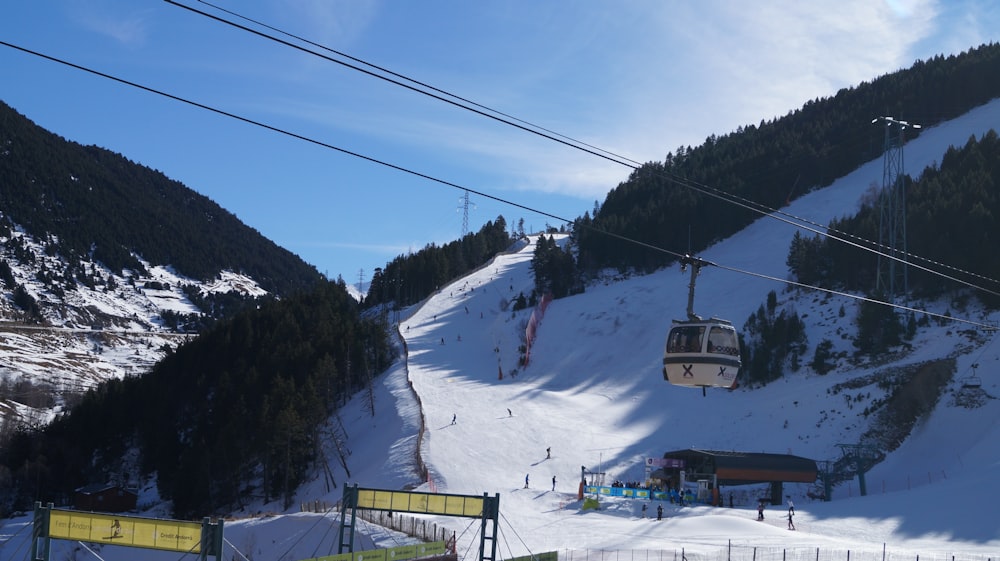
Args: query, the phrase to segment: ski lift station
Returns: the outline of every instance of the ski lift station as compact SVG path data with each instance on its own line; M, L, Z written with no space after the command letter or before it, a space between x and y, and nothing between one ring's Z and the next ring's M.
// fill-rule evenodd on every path
M819 473L815 460L787 454L685 449L665 453L659 467L650 474L650 478L663 481L667 488L676 488L697 482L700 497L705 494L712 499L711 504L720 504L720 486L734 486L767 483L770 487L769 497L772 504L782 504L783 483L816 483Z

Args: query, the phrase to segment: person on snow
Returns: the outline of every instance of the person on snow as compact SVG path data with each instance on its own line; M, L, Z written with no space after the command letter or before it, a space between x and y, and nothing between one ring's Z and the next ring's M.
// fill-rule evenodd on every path
M790 510L788 514L787 513L788 525L788 529L791 530L795 530L794 521L793 523L794 512Z
M453 417L451 423L453 425L455 425L457 421L457 414L453 414Z
M551 458L550 452L551 454L551 448L549 447L547 447L546 452L546 458L549 459Z
M647 505L644 503L643 502L641 509L641 516L642 518L646 518Z
M765 506L763 501L759 501L758 504L758 516L757 520L760 521L764 520L764 510Z
M662 516L663 510L662 505L658 505L657 510L657 520L662 520Z
M507 408L509 418L510 417L512 416L512 412L510 408Z
M526 474L524 488L527 489L529 488L529 480L530 474Z
M552 480L552 491L555 491L556 481L556 477L557 476L553 475Z

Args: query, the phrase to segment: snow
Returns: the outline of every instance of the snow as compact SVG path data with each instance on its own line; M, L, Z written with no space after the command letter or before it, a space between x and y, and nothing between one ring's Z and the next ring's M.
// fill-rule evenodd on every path
M82 262L80 267L103 280L91 288L79 282L57 295L36 277L41 269L60 274L68 268L61 257L47 254L42 243L16 228L9 239L0 238L0 258L10 264L15 283L23 287L38 303L44 323L28 323L9 301L0 302L0 382L13 385L25 380L33 385L54 388L58 402L55 407L29 406L14 402L8 405L18 412L10 421L25 422L33 426L49 422L62 410L61 396L66 393L79 393L103 381L146 372L162 357L164 346L176 346L192 336L169 331L162 316L167 311L183 315L201 313L183 292L184 285L198 286L203 293L237 291L254 297L266 294L253 279L230 271L222 271L217 279L204 283L178 274L172 267L152 265L143 261L148 276L140 277L132 270L119 275L94 262ZM34 266L22 263L11 248L20 245L30 250L35 258Z
M498 257L489 265L447 286L404 314L398 329L408 351L374 386L375 415L367 411L368 395L358 395L330 423L349 436L348 478L331 444L325 454L338 486L330 490L322 477L300 489L298 500L337 502L345 485L500 497L499 558L558 551L563 558L695 558L784 559L787 552L810 558L996 559L1000 551L1000 524L996 515L1000 494L1000 413L995 336L962 323L934 321L918 334L911 351L884 363L855 365L844 359L825 377L800 369L760 389L702 391L667 385L660 372L663 342L671 319L684 317L688 278L675 267L650 275L595 283L583 294L552 302L541 322L528 367L516 367L529 310L513 312L509 306L518 293L531 293L530 243ZM950 356L957 358L958 370L945 395L898 449L867 473L868 496L860 496L856 479L836 486L830 502L810 501L808 484L785 484L796 505L795 531L787 530L783 507L769 507L764 521L757 521L753 498L760 489L727 488L740 499L735 508L664 505L664 520L642 519L640 500L601 498L601 509L584 511L577 495L581 466L615 480L643 480L645 460L675 449L695 448L796 454L822 462L841 457L840 444L854 444L871 423L860 411L883 393L875 384L837 394L833 386L889 368ZM786 251L796 228L766 217L700 255L724 267L703 269L698 281L695 312L731 319L738 329L774 289L782 309L795 310L807 325L810 351L824 338L848 353L857 300L824 293L787 289L784 284L740 272L787 278ZM322 516L270 504L251 507L226 521L226 556L256 559L299 559L337 553L337 511ZM882 177L881 160L873 160L829 187L800 198L782 211L820 224L855 211L870 185ZM904 148L910 175L939 160L947 147L1000 126L1000 102L994 102L953 121L928 129ZM432 519L456 532L459 557L476 558L479 547L478 521L443 517ZM0 560L23 556L30 522L22 516L5 524ZM979 322L997 322L998 315L942 301L913 303L914 307ZM975 364L988 398L978 407L957 406L962 380ZM411 543L413 539L363 523L358 528L378 548ZM106 547L99 554L106 560L168 558L161 553ZM430 471L428 480L420 480L417 453ZM57 556L69 557L74 544L57 544ZM160 506L148 515L166 515Z

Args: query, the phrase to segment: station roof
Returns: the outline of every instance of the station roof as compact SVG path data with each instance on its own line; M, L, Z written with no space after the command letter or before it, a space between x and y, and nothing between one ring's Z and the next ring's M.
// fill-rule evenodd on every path
M811 483L817 480L818 469L815 461L807 458L786 454L710 450L702 449L687 449L664 453L664 459L682 460L684 464L684 471L693 475L715 475L719 485L733 485L772 482L798 482Z

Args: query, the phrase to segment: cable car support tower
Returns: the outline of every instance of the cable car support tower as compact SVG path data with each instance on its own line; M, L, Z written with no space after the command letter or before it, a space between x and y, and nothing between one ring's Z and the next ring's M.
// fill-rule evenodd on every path
M890 301L894 301L898 293L904 295L908 292L907 261L905 183L903 150L904 142L904 133L907 128L918 129L922 126L886 116L874 118L871 123L884 122L885 129L882 190L880 194L879 237L878 241L880 254L878 259L876 278L876 291L881 293Z

